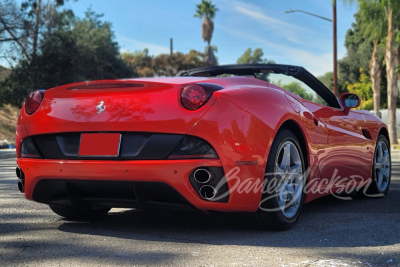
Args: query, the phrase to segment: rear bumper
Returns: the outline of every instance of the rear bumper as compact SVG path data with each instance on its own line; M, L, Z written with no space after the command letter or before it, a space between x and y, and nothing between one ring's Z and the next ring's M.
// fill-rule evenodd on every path
M247 205L239 200L246 196L231 192L228 203L215 202L204 200L200 197L190 183L189 176L198 167L222 167L221 161L217 159L197 160L156 160L126 161L84 160L56 160L36 159L18 158L17 163L25 175L25 195L27 199L49 204L43 193L47 189L55 192L60 184L81 187L99 186L99 188L107 188L107 181L111 187L120 188L122 196L128 192L121 188L132 187L132 192L139 196L139 202L136 196L132 198L131 206L128 201L122 201L117 197L115 202L103 203L112 207L142 207L151 202L157 206L174 207L192 208L206 212L211 210L215 211L232 212L236 211L251 212L257 210L258 205ZM169 192L169 188L182 197L181 201L168 203L161 201L154 201L150 195L145 193L147 189L153 187L159 196L161 192ZM53 205L58 200L60 205L69 205L62 199L54 199ZM139 195L143 195L142 202ZM72 196L71 203L75 201Z
M169 125L169 129L158 128L163 122L140 124L124 121L115 121L111 124L104 124L97 121L98 117L89 122L68 121L60 120L54 123L44 124L33 121L33 117L41 118L38 113L28 119L31 127L27 133L21 119L19 120L16 140L17 144L18 164L25 174L25 195L27 199L38 201L34 197L34 191L39 181L50 180L96 181L143 182L161 183L167 185L180 194L192 206L201 211L244 212L255 212L259 207L262 195L260 190L256 190L263 182L268 152L275 134L272 128L246 111L227 101L221 100L215 102L200 119L185 120L185 123L190 121L191 129L187 131L176 130L176 125L182 125L181 119L172 120L164 125ZM23 139L29 136L33 137L42 134L52 134L80 132L109 132L111 128L115 132L126 133L127 131L134 133L138 130L153 134L184 134L200 138L208 142L218 155L219 159L166 160L146 157L108 160L102 159L87 159L51 157L47 159L39 159L21 158L21 143ZM223 172L227 177L227 186L229 190L229 199L225 202L208 201L201 198L190 182L190 174L198 167L210 167L222 168ZM43 147L54 149L53 144L47 144ZM158 147L148 151L158 151ZM167 113L174 118L174 114ZM243 164L247 162L252 165Z

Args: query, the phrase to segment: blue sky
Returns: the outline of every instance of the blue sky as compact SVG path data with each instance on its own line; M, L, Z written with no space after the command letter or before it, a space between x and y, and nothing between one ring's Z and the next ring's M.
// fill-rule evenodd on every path
M300 65L305 67L315 75L320 75L332 70L332 23L300 12L284 14L286 9L300 9L330 18L332 17L332 0L227 0L213 0L219 9L214 20L215 27L212 41L218 48L217 56L220 64L234 64L239 56L248 48L263 48L265 58L274 60L278 63ZM104 13L103 19L112 22L116 38L122 51L133 51L148 48L151 54L169 53L169 40L173 37L174 45L174 50L186 53L191 49L204 50L205 44L201 38L201 19L193 17L195 6L200 0L80 0L76 2L68 1L65 8L71 8L77 16L84 17L84 12L90 7L97 13ZM345 55L344 38L354 19L353 15L357 10L357 6L345 4L338 0L337 12L338 16L338 54L340 59Z
M217 56L220 64L233 64L247 48L263 48L265 58L274 59L277 63L301 65L316 75L320 75L332 70L332 26L331 22L301 13L283 13L288 9L302 9L328 18L332 17L332 0L256 0L252 1L238 0L213 0L219 9L214 20L215 27L212 41L218 48ZM80 0L76 2L69 1L65 7L72 9L76 15L82 16L89 6L97 13L103 13L105 20L112 22L116 37L122 51L133 51L149 48L150 54L169 53L169 39L173 37L174 45L174 51L187 52L191 49L203 51L205 44L201 38L201 19L193 17L195 6L200 0ZM346 32L354 20L353 14L358 10L356 5L343 5L342 1L338 0L338 54L340 59L347 52L343 45Z

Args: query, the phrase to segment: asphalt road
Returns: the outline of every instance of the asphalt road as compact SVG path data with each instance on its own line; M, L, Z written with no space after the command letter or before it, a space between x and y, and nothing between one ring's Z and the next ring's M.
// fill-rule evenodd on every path
M394 157L391 188L387 197L380 199L357 199L346 201L331 197L326 197L305 205L302 216L295 227L286 232L267 232L250 229L242 218L234 214L215 214L209 215L181 213L155 214L133 210L113 209L105 219L91 222L67 221L52 213L48 206L27 201L17 189L15 173L15 160L13 151L0 151L0 266L100 266L123 265L204 266L393 266L400 266L400 152L394 152Z

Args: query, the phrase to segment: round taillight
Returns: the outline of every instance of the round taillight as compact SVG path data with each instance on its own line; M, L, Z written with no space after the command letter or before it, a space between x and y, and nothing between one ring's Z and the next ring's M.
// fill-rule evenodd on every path
M35 91L30 93L25 103L25 109L26 113L30 115L37 111L43 100L44 91L40 90L41 91Z
M197 84L191 84L193 85L189 85L184 88L181 94L181 100L184 107L190 110L195 110L199 108L204 105L207 101L207 95L205 89L201 86Z

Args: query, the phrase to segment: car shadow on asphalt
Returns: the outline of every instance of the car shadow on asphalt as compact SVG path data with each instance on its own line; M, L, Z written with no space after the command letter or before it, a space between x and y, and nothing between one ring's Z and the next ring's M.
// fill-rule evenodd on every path
M61 219L57 220L58 230L63 232L87 235L110 236L124 239L195 243L222 245L228 244L237 245L288 247L347 247L370 246L382 246L400 243L400 232L398 227L400 220L400 165L394 165L392 171L392 181L390 190L386 198L374 199L365 199L357 197L352 200L342 200L332 196L321 198L307 204L303 207L302 216L296 225L291 230L280 232L273 232L253 229L245 215L232 213L215 213L207 214L197 213L165 212L155 213L137 210L131 210L113 209L105 219L86 222ZM10 187L15 181L10 179L0 180L0 186ZM40 213L27 215L22 213L16 216L20 218L40 217ZM15 193L7 197L16 198L23 197L16 189ZM14 227L9 231L21 231L19 226L18 230ZM53 225L48 225L43 228L55 227ZM6 217L13 218L13 214ZM4 215L3 219L8 220Z
M346 247L369 246L381 246L400 243L399 231L383 225L398 225L400 217L400 179L392 180L391 188L388 195L384 198L376 199L367 199L353 196L353 200L343 200L330 196L318 199L304 206L302 215L296 226L287 231L277 232L254 230L245 215L233 213L216 213L206 214L200 213L160 212L156 213L137 210L113 210L104 219L87 222L82 222L63 220L59 227L59 231L81 234L89 234L139 240L176 242L199 243L221 245L241 245L287 247Z
M44 251L58 251L53 254L46 254L46 258L76 257L87 259L101 258L105 255L117 255L111 259L116 263L131 264L134 258L136 264L153 264L179 258L179 254L160 251L149 252L138 250L141 252L125 251L123 257L112 246L108 247L86 242L75 244L64 251L70 240L62 240L67 236L60 233L70 234L74 240L80 236L84 240L94 240L87 237L100 237L106 243L109 237L121 240L165 242L169 247L179 243L196 244L252 246L262 249L275 247L282 248L316 249L321 258L342 258L358 260L372 258L379 265L393 259L393 263L400 263L400 253L397 249L383 255L378 247L400 244L400 178L400 166L393 166L391 187L389 193L385 198L377 199L354 198L353 200L341 200L332 196L318 199L304 206L302 216L294 228L283 232L272 232L252 229L245 217L240 214L230 213L213 213L207 215L200 213L163 212L157 213L135 210L113 209L103 220L85 221L71 221L58 218L42 205L25 200L13 184L16 180L0 179L0 188L9 191L12 186L12 193L0 197L7 201L0 206L0 225L0 236L18 236L16 240L1 240L0 244L6 251L17 250L21 252L16 259L13 253L0 253L0 263L28 262L40 258ZM354 250L343 252L342 247L356 248L361 247L371 249L354 255ZM49 241L23 238L27 236L37 235L43 233L49 237ZM22 209L15 208L14 199L19 199ZM1 209L6 209L12 212L2 214Z

